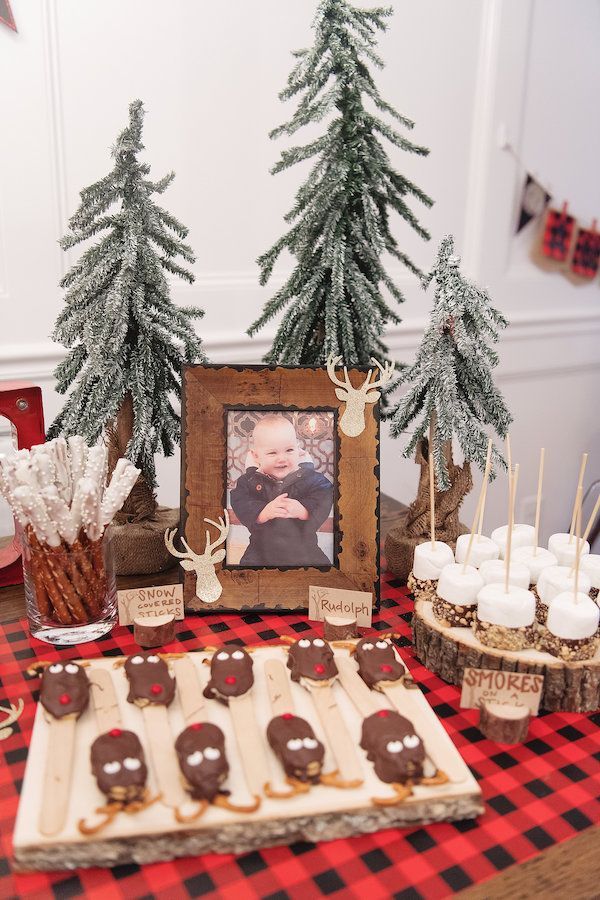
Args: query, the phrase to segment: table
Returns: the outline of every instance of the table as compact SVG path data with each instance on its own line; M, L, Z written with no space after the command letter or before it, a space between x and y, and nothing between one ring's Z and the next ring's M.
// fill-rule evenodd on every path
M475 885L459 892L467 900L478 898L503 898L510 896L516 898L543 897L568 895L573 900L597 896L600 873L600 828L595 826L586 828L574 837L541 851L534 858L510 866L479 886ZM24 615L24 598L21 586L0 589L0 623L4 624ZM383 536L402 507L397 502L384 497L382 501L381 532ZM343 897L357 896L350 887L337 887L334 879L331 883L323 882L320 895ZM156 576L119 578L119 588L156 584ZM177 581L179 572L175 569L160 576L161 583L171 583ZM245 896L242 885L237 882L238 897ZM189 888L182 890L181 896L195 895ZM78 896L67 888L62 896ZM174 897L174 893L162 894L157 890L156 896ZM280 900L284 900L285 893L273 894ZM374 882L377 882L377 863L375 863ZM423 895L414 891L414 900ZM401 897L408 897L409 893L404 890ZM600 760L600 752L595 758ZM201 890L201 880L197 886ZM246 895L256 896L255 892Z

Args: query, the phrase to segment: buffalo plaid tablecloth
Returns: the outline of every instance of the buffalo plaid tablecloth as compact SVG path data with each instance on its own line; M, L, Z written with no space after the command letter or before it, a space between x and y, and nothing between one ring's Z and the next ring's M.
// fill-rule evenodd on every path
M442 682L414 659L410 638L411 603L399 583L383 576L381 612L374 626L379 631L396 630L404 660L482 787L487 812L477 820L435 825L409 830L388 830L355 838L316 844L302 842L238 856L216 854L145 866L123 865L110 870L90 869L73 872L18 874L12 872L12 833L38 692L38 681L25 678L24 671L34 658L52 659L130 653L136 648L129 628L117 627L111 636L78 649L50 647L29 638L24 620L11 623L0 629L0 704L23 697L27 706L12 736L0 744L5 759L0 776L0 897L117 898L165 898L172 899L205 896L239 899L257 897L281 900L327 896L383 898L394 897L402 900L445 897L575 835L600 819L600 746L597 738L600 715L544 714L533 720L528 741L515 747L500 746L483 738L476 725L478 712L459 709L459 690ZM192 650L203 644L251 644L275 639L281 634L297 635L314 628L303 616L250 613L189 617L179 625L178 641L168 648Z

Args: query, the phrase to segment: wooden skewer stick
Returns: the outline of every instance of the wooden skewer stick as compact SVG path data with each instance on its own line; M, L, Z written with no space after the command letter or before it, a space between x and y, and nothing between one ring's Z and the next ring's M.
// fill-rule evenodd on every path
M583 453L581 462L575 499L573 507L570 529L569 533L570 535L569 543L571 544L573 540L574 530L576 522L578 500L577 499L577 494L583 486L583 480L588 457L588 453Z
M488 454L490 461L490 469L488 469L487 477L484 476L483 486L482 484L483 496L477 532L478 538L481 537L483 528L484 514L487 495L487 491L489 483L489 472L491 469L491 456L492 442L490 438L488 441ZM486 467L487 465L487 459L486 461Z
M331 686L334 681L318 682L305 678L301 678L301 684L310 692L312 699L337 765L337 770L342 781L349 786L359 786L364 780L362 768L351 738L334 696Z
M542 492L544 472L545 448L541 447L540 455L537 494L535 519L534 546L533 555L536 556L539 542L539 531L541 508Z
M505 442L506 442L506 450L507 460L508 472L509 490L512 477L512 457L511 446L510 435L507 431Z
M50 723L46 751L47 757L38 830L45 836L51 836L60 832L65 826L67 814L74 755L76 720L75 716L68 716L58 719L47 714L46 720Z
M505 593L509 593L509 578L511 554L512 534L514 526L514 511L519 472L519 464L515 464L514 474L510 480L509 497L509 508L508 527L505 562Z
M581 539L582 549L587 540L594 524L597 515L600 508L600 495L596 501L594 508L589 518L587 523L586 528ZM575 566L573 566L570 574L572 574L574 570Z
M206 703L203 695L197 668L187 655L174 661L173 665L177 686L178 695L186 726L196 722L206 722Z
M433 454L430 448L429 457L429 471L430 493L430 518L431 544L432 550L434 550L436 538L435 531L435 479Z
M270 783L271 777L263 738L258 728L251 690L241 695L229 698L229 708L247 786L252 796L259 797L264 793L265 786Z
M473 520L471 532L463 567L462 572L464 574L469 561L472 549L476 528L480 520L485 493L485 488L489 475L491 463L491 454L492 442L489 438L488 445L485 470L478 500L476 511Z
M582 498L582 486L579 486L577 493L577 502L576 525L575 529L576 533L576 545L575 564L574 593L574 600L576 604L578 600L579 572L581 553L583 542L580 538L581 528Z

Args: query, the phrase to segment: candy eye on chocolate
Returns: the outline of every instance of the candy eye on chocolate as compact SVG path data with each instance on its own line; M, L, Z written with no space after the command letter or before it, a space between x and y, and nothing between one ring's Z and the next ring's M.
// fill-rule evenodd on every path
M389 645L387 641L383 640L379 640L381 641L377 641L375 646L380 649L387 649Z
M201 764L204 758L202 753L200 750L196 750L195 752L187 756L187 764L191 766L197 766Z
M313 738L307 737L303 739L303 744L306 749L312 749L310 750L316 749L318 745L318 741Z
M243 651L239 650L237 650L232 653L232 658L238 660L243 659L244 655Z
M144 660L142 656L137 655L137 656L132 657L130 660L131 663L136 665L141 664L145 661Z
M225 660L229 659L229 655L226 651L221 651L216 655L216 659L219 660Z
M207 760L212 761L219 759L220 755L220 751L216 748L212 747L206 747L204 751L204 756Z
M372 650L374 646L372 643L367 642L367 643L362 644L361 647L362 650Z
M117 761L112 761L114 762L109 762L103 765L103 771L109 775L113 775L117 773L121 768L121 764Z
M153 663L157 663L160 661L158 656L156 655L150 655L146 658L148 662Z
M63 671L63 667L61 664L57 663L48 667L49 671L53 674L55 674L59 673Z
M418 746L420 742L420 738L414 734L412 735L406 735L403 740L404 746L409 749L412 749Z
M73 663L70 663L65 666L65 671L70 674L76 674L79 670L79 666Z
M298 646L305 648L310 647L311 642L307 639L302 639L298 641Z
M298 738L295 738L288 740L286 747L291 751L297 751L302 749L303 743L302 739Z
M400 753L403 749L403 742L400 740L396 741L392 741L388 742L386 746L386 750L390 753Z
M135 771L141 768L141 762L138 758L128 757L124 759L123 764L126 769L130 771Z
M318 647L322 647L326 645L325 644L323 640L319 638L318 638L313 641L313 645Z

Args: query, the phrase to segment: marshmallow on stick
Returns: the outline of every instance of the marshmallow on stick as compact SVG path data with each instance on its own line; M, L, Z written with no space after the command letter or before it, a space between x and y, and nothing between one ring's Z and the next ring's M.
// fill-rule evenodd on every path
M454 555L449 545L441 541L436 541L433 549L429 540L417 545L414 550L413 567L407 582L408 589L413 594L415 599L431 599L441 572L446 565L454 562Z
M484 583L483 579L480 573L474 566L456 563L451 563L442 570L432 601L432 610L437 620L446 627L470 627L472 623L478 594Z

